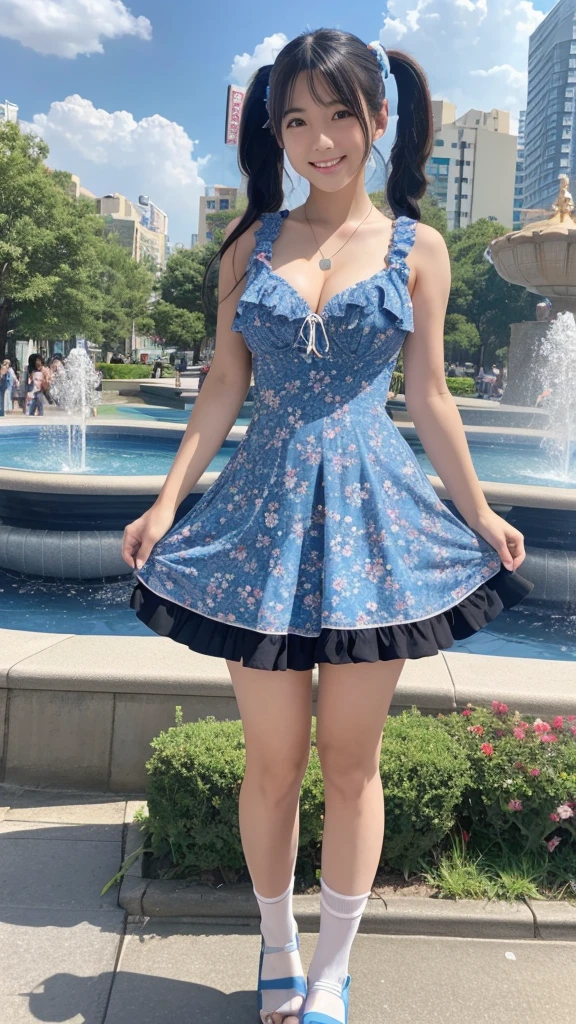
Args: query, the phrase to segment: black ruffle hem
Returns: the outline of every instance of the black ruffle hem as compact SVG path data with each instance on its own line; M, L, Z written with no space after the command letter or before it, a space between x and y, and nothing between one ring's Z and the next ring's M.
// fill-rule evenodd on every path
M509 570L502 565L500 571L452 608L429 618L404 624L358 629L325 628L316 636L303 636L296 634L267 634L209 618L155 594L139 580L129 602L137 617L156 633L180 643L199 653L241 663L247 667L265 670L309 670L319 663L346 664L419 658L433 655L474 634L496 618L502 610L517 605L532 591L534 585L516 571Z

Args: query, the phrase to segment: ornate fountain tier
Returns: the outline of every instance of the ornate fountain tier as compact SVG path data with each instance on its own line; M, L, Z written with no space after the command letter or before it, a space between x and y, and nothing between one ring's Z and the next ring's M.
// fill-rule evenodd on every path
M573 218L574 202L568 189L569 181L567 175L560 175L560 188L558 198L551 211L531 211L536 214L549 212L549 216L542 220L529 222L521 230L509 233L491 242L488 255L500 276L509 282L523 287L536 295L545 296L551 307L538 310L537 320L511 324L511 338L508 356L508 373L503 402L510 405L533 406L549 384L550 355L547 340L550 322L563 313L576 314L576 223ZM563 337L570 335L569 325L564 325Z
M500 276L511 283L525 287L528 291L549 298L552 305L551 315L561 312L570 311L576 314L576 223L573 218L574 203L568 188L569 178L561 174L560 192L551 216L542 220L529 222L521 230L504 235L491 243L490 254L495 267Z

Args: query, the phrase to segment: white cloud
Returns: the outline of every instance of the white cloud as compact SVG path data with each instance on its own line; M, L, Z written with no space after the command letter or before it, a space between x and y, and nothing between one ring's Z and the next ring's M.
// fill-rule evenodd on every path
M42 54L74 59L80 54L103 53L102 41L128 35L139 37L146 40L151 39L152 29L150 21L144 16L135 17L121 0L0 0L0 35L18 42Z
M277 55L288 41L288 37L283 33L279 32L264 38L263 42L257 44L251 54L246 53L234 56L230 74L230 81L238 85L246 85L252 75L258 68L273 63Z
M489 110L494 107L509 109L515 119L526 98L528 38L544 17L533 0L389 0L380 39L385 47L405 49L420 61L428 75L434 98L446 98L456 103L459 114L470 108Z
M47 113L34 115L33 123L24 127L43 137L50 147L49 166L78 174L84 186L98 195L119 192L136 202L140 193L146 194L169 214L171 240L190 244L190 233L196 230L199 199L206 185L200 174L211 156L193 157L196 142L189 137L183 127L157 114L137 120L127 111L110 112L95 107L92 102L78 95L70 95L64 101L52 103Z

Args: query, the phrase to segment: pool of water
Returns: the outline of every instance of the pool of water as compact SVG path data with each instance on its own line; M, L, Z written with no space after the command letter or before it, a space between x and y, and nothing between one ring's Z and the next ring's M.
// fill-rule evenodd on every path
M505 438L497 439L484 443L473 440L469 445L474 467L480 480L509 483L567 488L576 488L576 443L572 445L568 474L566 474L558 456L538 443L511 442ZM437 474L418 439L408 439L409 443L426 473L433 475Z
M83 471L89 475L163 475L168 473L181 440L180 433L152 436L126 426L117 430L89 426L87 437L87 469ZM573 446L571 469L566 477L553 454L536 443L514 442L506 438L497 438L485 443L474 440L469 446L478 478L498 482L576 488L576 445ZM17 427L3 428L1 438L0 465L7 468L55 473L62 472L77 472L67 454L67 427L54 424L27 428L26 438ZM162 419L167 422L188 422L189 411L144 406L132 407L118 407L127 419L145 421ZM216 472L221 470L234 452L238 442L226 441L207 469ZM409 438L409 443L425 473L437 475L418 438ZM243 425L249 423L249 417L240 417L236 422Z
M81 472L87 475L137 476L148 475L164 475L169 472L181 440L181 434L170 433L166 436L155 433L152 437L145 431L130 432L130 428L123 428L115 432L103 429L89 427L87 432L86 449L87 468ZM26 434L17 428L4 428L1 433L0 462L1 467L43 473L77 472L76 463L69 458L67 448L67 427L55 425L26 428ZM238 442L227 440L206 469L210 472L221 472L237 447Z
M139 621L129 606L130 595L136 582L133 576L113 578L100 581L68 581L26 576L0 568L0 622L4 628L33 631L90 635L115 635L150 636L155 634ZM469 639L456 643L450 650L480 654L555 660L576 660L576 606L573 615L555 614L548 609L540 611L532 605L520 605L501 614L492 624Z

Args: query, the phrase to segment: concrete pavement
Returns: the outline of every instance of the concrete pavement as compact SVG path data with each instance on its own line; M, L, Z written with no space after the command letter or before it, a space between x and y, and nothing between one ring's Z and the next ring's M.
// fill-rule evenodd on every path
M178 919L164 920L130 917L117 906L118 888L101 897L99 892L123 860L126 826L138 804L121 798L0 787L0 1024L30 1024L37 1021L88 1024L257 1024L255 987L259 946L258 924L196 924ZM573 1024L574 1010L571 994L576 986L576 960L573 942L520 939L483 939L359 934L353 949L350 1024L500 1024L539 1024L544 1016L553 1015L555 1024ZM310 931L300 936L305 969L311 958L317 937Z

